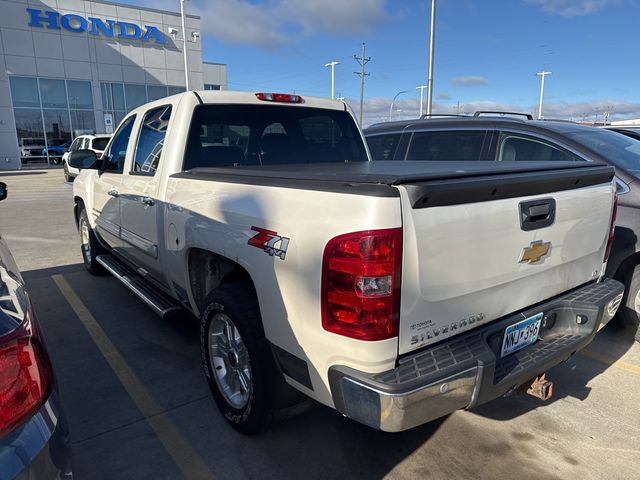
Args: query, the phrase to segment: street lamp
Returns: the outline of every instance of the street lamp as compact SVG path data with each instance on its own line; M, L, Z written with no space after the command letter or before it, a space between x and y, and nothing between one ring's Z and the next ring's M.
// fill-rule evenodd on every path
M428 87L427 96L427 115L431 115L432 111L433 83L433 69L434 59L435 37L435 27L436 5L436 0L432 0L431 5L430 28L429 56L428 77L427 83Z
M187 42L185 22L184 5L185 0L180 0L181 25L182 27L182 39L179 40L183 43L184 70L185 72L185 88L188 92L189 88L188 60L187 49ZM168 30L169 35L171 35L175 42L177 39L177 35L179 31L173 27L169 27ZM200 37L200 32L196 31L191 31L191 42L196 43L198 38Z
M399 91L394 97L391 103L389 113L389 121L393 120L392 119L392 112L394 103L398 96L404 93L408 93L408 91Z
M331 99L335 99L335 66L340 64L340 62L334 61L325 64L325 67L331 67Z
M423 114L423 93L425 88L427 88L427 86L425 85L421 85L415 88L420 90L420 118L422 118Z
M536 76L540 76L541 78L541 88L540 93L539 106L538 119L542 119L542 110L543 100L544 88L545 76L553 73L549 71L543 71L541 72L536 73Z

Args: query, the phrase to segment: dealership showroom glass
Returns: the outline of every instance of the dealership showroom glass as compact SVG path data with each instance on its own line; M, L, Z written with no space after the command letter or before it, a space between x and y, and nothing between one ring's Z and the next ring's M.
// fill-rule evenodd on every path
M111 133L126 112L144 103L186 90L183 48L187 48L188 80L190 89L218 90L227 88L227 70L224 64L203 61L201 44L199 40L200 18L191 14L185 17L186 36L182 33L180 13L131 6L96 0L62 0L42 2L36 0L22 1L3 1L3 13L0 19L0 170L10 170L57 162L71 140L80 134Z

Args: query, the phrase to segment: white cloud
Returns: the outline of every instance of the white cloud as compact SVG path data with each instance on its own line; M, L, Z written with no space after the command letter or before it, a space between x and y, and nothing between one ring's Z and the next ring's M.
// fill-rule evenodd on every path
M463 76L459 77L455 77L451 79L449 83L454 86L480 86L487 85L488 81L484 77L480 76Z
M436 94L436 98L439 100L449 100L451 99L451 95L445 92L440 92Z
M588 102L557 102L545 101L543 109L544 117L549 118L579 121L583 119L593 122L597 118L602 121L604 112L608 111L610 115L609 120L618 120L640 118L640 103L600 100ZM476 111L508 111L532 114L536 118L538 110L538 105L528 105L512 104L489 101L473 101L460 103L460 113L472 114ZM388 121L391 98L376 97L365 101L365 112L363 122L365 127L373 123ZM392 120L398 120L417 119L420 112L419 99L405 99L394 102ZM453 114L458 113L458 103L448 104L440 102L433 102L433 112L440 114ZM346 99L357 118L359 106L359 99Z
M525 0L527 3L541 7L546 13L569 17L587 15L595 13L609 5L620 2L617 0Z
M201 16L201 30L208 36L223 42L251 45L261 48L269 48L292 41L297 34L307 34L324 33L349 35L369 33L375 26L389 18L386 8L386 0L324 0L320 2L316 0L265 0L258 2L247 0L194 0L187 3L187 13ZM149 7L164 8L172 11L176 10L177 1L165 0L137 0L138 3Z

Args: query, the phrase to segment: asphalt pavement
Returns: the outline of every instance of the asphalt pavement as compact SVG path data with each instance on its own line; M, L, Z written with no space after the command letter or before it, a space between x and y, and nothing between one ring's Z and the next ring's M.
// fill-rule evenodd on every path
M502 398L471 411L460 411L432 423L399 434L380 433L349 420L322 405L279 422L259 436L246 437L232 430L220 416L208 391L200 363L198 322L187 316L167 322L160 319L113 277L94 277L84 271L72 211L72 185L64 183L61 169L0 174L0 179L9 185L9 198L0 203L0 232L9 244L24 277L44 331L71 432L75 478L80 480L212 478L231 479L361 478L498 479L640 479L640 348L629 331L613 323L601 331L589 348L547 373L554 382L554 397L546 403L525 395Z

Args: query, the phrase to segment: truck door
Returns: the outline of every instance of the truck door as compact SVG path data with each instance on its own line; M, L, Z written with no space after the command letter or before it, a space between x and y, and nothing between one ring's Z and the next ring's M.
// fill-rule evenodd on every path
M98 234L112 248L117 249L121 248L120 229L120 191L123 175L124 166L132 130L135 120L134 114L123 121L108 148L103 155L103 170L98 176L94 183L93 213L95 220Z
M123 253L136 265L140 267L156 281L163 284L162 276L158 252L159 248L159 232L163 230L162 223L162 215L163 209L158 197L161 175L157 172L161 159L164 141L172 111L171 104L147 110L142 120L129 171L123 177L121 200L121 237L123 244Z

